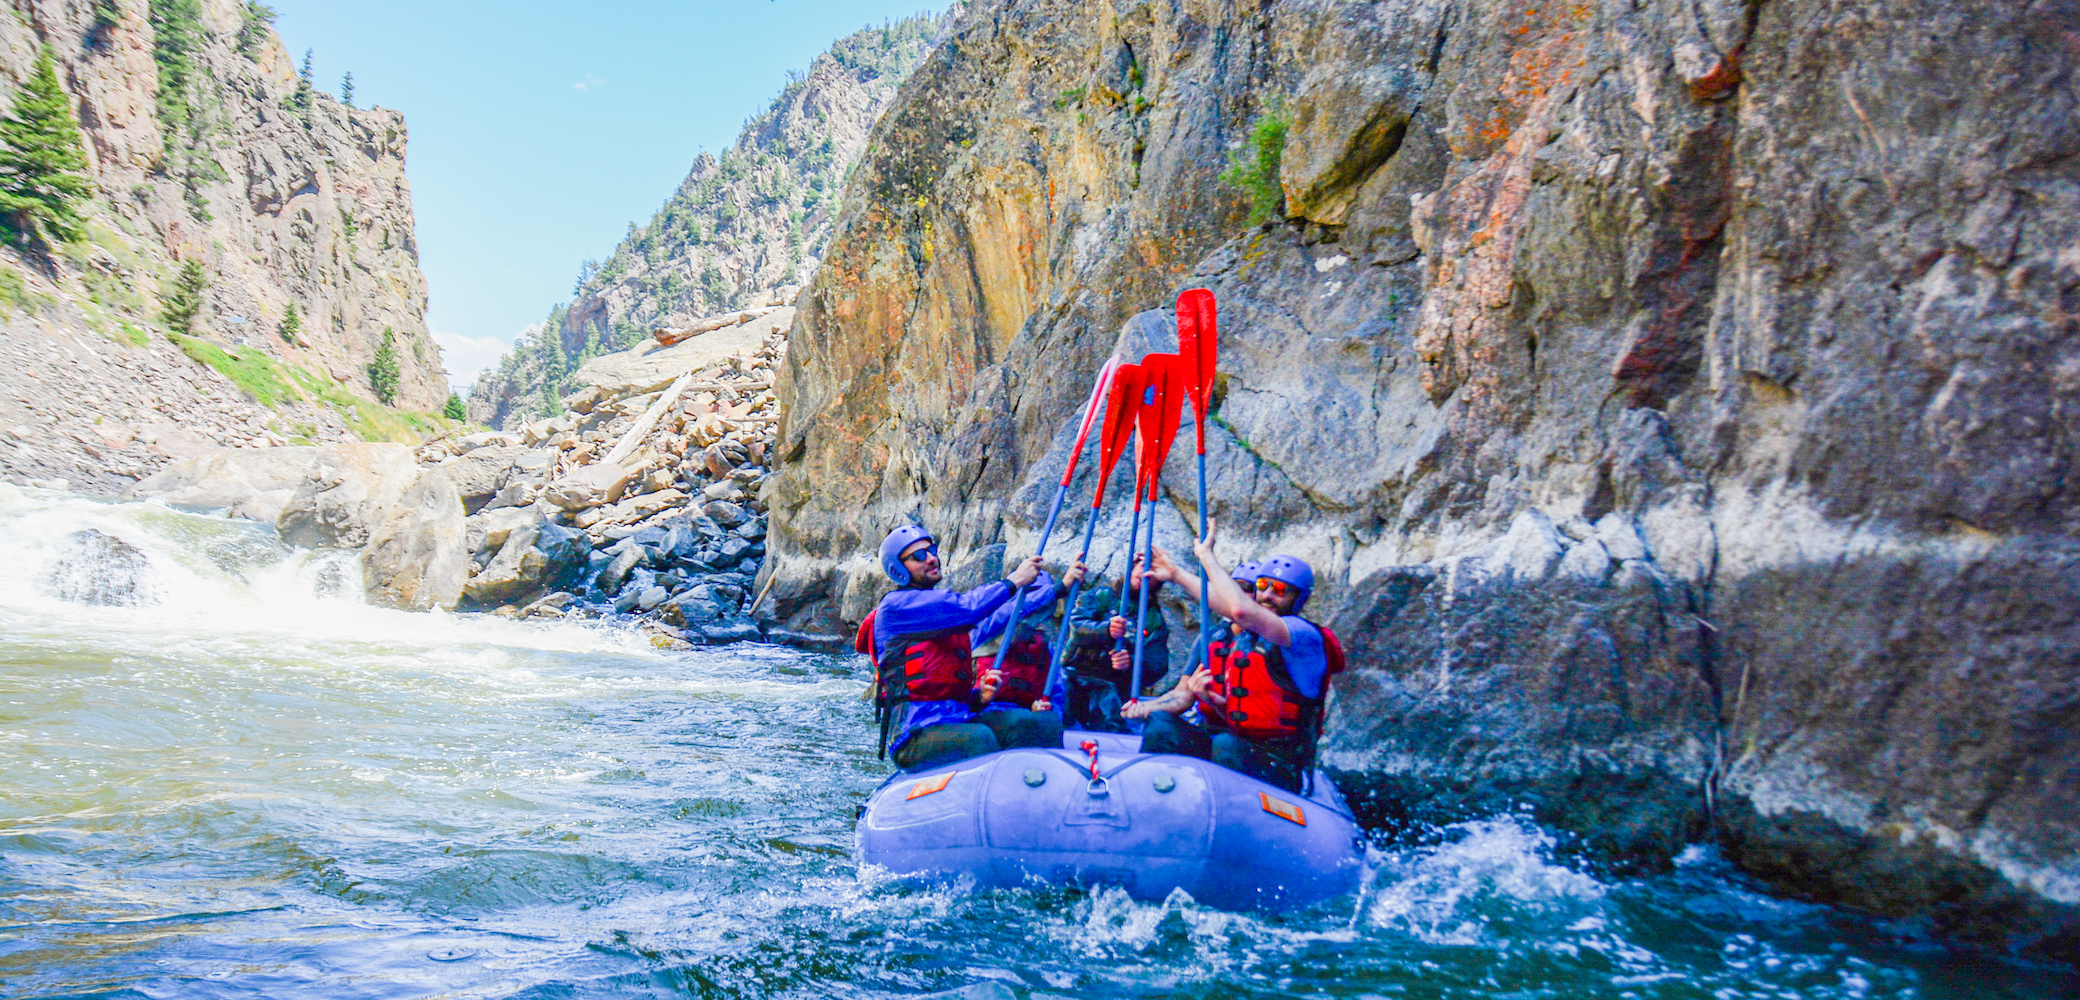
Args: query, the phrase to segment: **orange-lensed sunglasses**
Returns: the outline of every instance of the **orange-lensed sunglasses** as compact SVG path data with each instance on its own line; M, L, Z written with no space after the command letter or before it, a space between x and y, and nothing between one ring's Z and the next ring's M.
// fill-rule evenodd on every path
M1259 590L1270 590L1274 595L1284 596L1295 589L1285 581L1266 576L1261 576L1256 579L1255 587Z

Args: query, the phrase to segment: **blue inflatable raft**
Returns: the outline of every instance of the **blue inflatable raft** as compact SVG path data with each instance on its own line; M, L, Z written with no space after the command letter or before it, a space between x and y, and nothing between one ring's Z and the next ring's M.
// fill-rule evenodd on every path
M1062 749L1013 749L891 778L870 795L857 828L861 860L894 873L948 881L971 875L979 887L1118 885L1142 901L1161 901L1181 887L1199 902L1226 909L1287 909L1358 891L1365 837L1326 775L1316 772L1312 796L1304 797L1197 758L1138 752L1139 736L1070 731ZM1095 780L1090 755L1076 747L1087 739L1098 743Z

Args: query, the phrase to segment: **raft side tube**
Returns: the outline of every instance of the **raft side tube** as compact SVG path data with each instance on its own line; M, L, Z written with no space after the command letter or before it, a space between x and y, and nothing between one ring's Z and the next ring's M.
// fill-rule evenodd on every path
M1302 797L1194 757L1139 754L1137 736L1070 732L1064 750L1013 749L890 779L870 796L857 831L862 860L897 874L951 881L969 875L983 888L1042 885L1119 885L1139 900L1160 901L1181 887L1201 903L1229 909L1298 906L1357 890L1364 837L1324 776L1318 776L1314 796ZM1099 743L1099 780L1090 779L1088 756L1073 745L1095 737Z

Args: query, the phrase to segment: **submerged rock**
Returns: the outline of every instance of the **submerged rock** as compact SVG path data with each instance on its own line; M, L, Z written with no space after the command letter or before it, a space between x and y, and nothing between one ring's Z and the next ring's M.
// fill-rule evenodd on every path
M61 600L96 606L134 606L156 602L156 598L149 580L149 560L143 551L116 537L94 529L86 529L69 533L57 544L55 558L42 576L43 592Z

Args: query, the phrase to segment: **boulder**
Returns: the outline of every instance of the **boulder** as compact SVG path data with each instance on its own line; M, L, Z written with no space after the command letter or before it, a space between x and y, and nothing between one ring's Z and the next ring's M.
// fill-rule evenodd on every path
M629 470L616 464L600 463L582 468L568 476L551 482L544 493L544 499L566 510L577 511L613 503L622 497L632 477Z
M711 598L704 587L696 587L687 592L672 597L658 608L659 614L667 622L679 627L685 627L719 621L725 617L725 612Z
M475 513L498 495L515 461L530 450L520 447L484 446L442 463L463 502L466 512Z
M661 390L683 374L698 371L737 356L755 354L769 334L790 329L796 310L787 306L748 322L709 332L672 346L642 351L625 351L592 359L571 376L577 385L599 387L602 398L615 399Z
M525 449L514 458L501 483L502 488L508 488L523 483L537 488L546 485L554 474L557 455L554 450L546 448Z
M392 443L346 443L320 447L276 520L282 539L289 544L304 547L359 548L368 544L391 511L419 479L420 472L409 447Z
M119 538L94 529L84 529L67 534L55 547L55 556L42 577L44 593L61 600L96 606L135 606L154 602L148 556L142 551Z
M740 505L719 499L703 504L702 511L722 529L732 529L740 526L749 519L749 515Z
M670 596L669 591L663 586L653 586L643 589L636 599L636 607L643 611L649 611L664 603Z
M744 619L732 619L696 625L693 630L711 645L723 645L740 642L761 641L764 637L760 629L756 624Z
M852 647L852 637L841 634L814 633L782 629L771 629L764 632L765 641L815 652L828 653L841 652Z
M638 545L631 544L615 556L605 569L601 571L597 580L597 585L602 592L609 595L618 594L629 575L645 560L645 551Z
M512 602L546 590L555 590L571 585L588 562L592 547L585 533L544 521L537 520L510 530L494 557L463 589L463 596L473 604L488 605Z
M440 467L423 469L379 523L366 547L362 560L364 587L370 603L407 610L450 609L456 605L468 580L471 563L462 507L454 486Z
M541 519L534 511L522 508L494 508L469 516L466 520L467 545L472 553L495 551L502 547L514 530L535 525Z
M158 498L174 504L208 508L228 508L232 516L275 523L320 452L317 447L230 448L176 462L122 492L123 500Z

